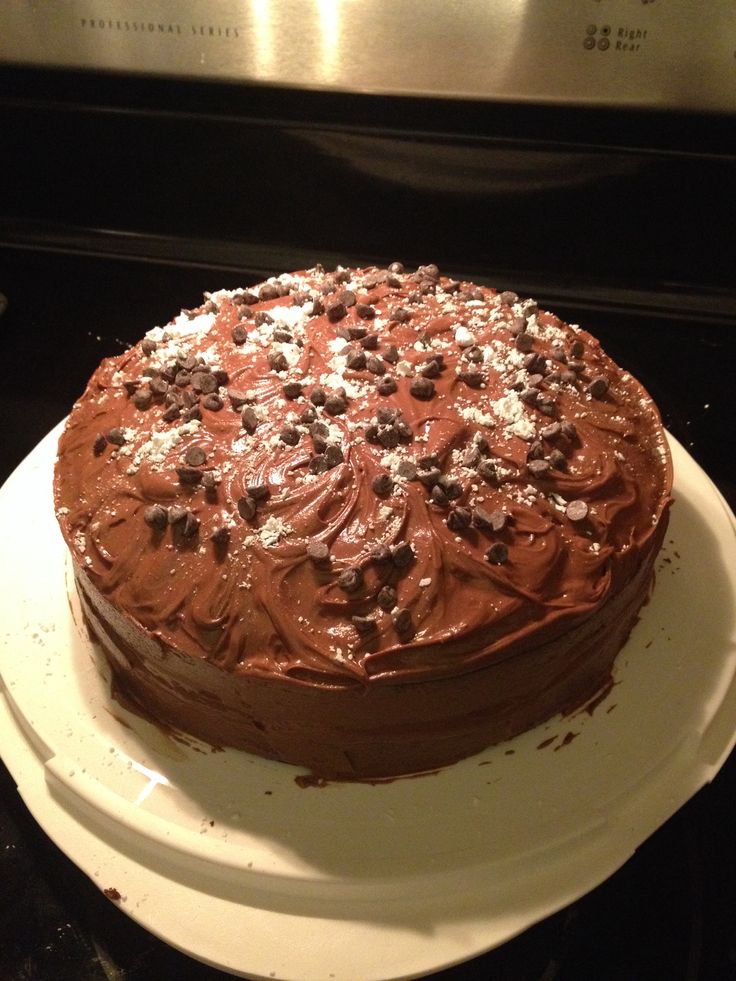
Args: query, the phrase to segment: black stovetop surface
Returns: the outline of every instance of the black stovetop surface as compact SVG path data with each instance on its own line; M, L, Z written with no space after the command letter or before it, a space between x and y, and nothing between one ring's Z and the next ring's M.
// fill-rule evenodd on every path
M731 757L715 780L678 811L617 873L587 896L497 950L436 975L447 981L591 981L725 981L736 978L736 760ZM34 446L65 415L100 358L121 350L154 324L163 323L182 306L193 306L205 289L248 284L259 277L251 271L66 253L29 248L0 247L0 289L8 301L0 320L4 345L4 381L0 415L0 480L4 480ZM0 977L5 981L153 981L166 977L204 981L227 977L169 948L132 922L49 841L26 809L7 770L0 766L0 874L4 899L0 908ZM692 313L679 319L658 315L655 295L646 311L609 309L603 301L588 309L555 303L554 310L596 333L609 353L640 378L660 405L667 426L716 483L733 508L736 504L733 428L733 380L736 370L734 326ZM545 301L543 288L535 298Z

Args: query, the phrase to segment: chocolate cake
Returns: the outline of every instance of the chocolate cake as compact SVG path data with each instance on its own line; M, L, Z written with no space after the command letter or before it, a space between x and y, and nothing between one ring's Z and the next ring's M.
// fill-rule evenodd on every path
M653 586L653 565L667 525L672 475L668 447L657 408L640 384L606 355L594 336L515 294L448 279L432 264L410 271L397 262L386 268L309 270L271 278L256 287L213 292L121 355L102 361L70 415L59 444L54 487L58 520L71 553L83 611L111 666L114 688L147 717L211 742L306 767L322 778L370 779L424 771L452 763L588 702L610 685L613 664Z

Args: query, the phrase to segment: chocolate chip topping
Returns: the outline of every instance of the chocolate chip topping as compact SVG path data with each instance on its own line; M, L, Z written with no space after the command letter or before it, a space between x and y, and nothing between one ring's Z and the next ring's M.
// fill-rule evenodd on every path
M389 474L385 473L377 474L374 478L371 485L373 492L380 496L388 496L393 491L394 484L393 480Z
M502 542L495 542L485 553L488 562L495 565L500 565L506 563L508 559L508 547Z
M326 398L324 405L325 410L332 416L344 414L347 409L347 399L342 395L335 393L333 393Z
M98 433L95 437L93 444L93 453L97 456L101 455L104 451L108 441L104 433Z
M472 519L472 514L469 509L462 507L456 507L451 511L447 517L446 522L449 529L455 531L462 531L470 527Z
M410 543L406 542L402 542L390 547L391 560L396 567L400 569L407 568L414 560L414 552Z
M575 522L583 521L587 517L589 509L587 503L582 500L576 499L568 503L565 510L566 515L570 521Z
M338 576L337 583L338 587L344 591L350 593L354 592L360 589L363 584L363 573L359 566L354 566L346 569Z
M165 508L158 504L155 504L148 507L144 510L144 522L156 531L164 531L168 524L168 515Z
M249 484L246 490L248 496L256 501L264 501L271 497L271 493L270 488L265 484Z
M237 509L241 517L245 520L250 520L255 516L257 509L256 502L249 496L246 495L239 498L237 502Z
M435 385L430 379L420 376L414 378L410 385L410 393L415 398L423 401L427 401L431 399L435 392Z
M379 607L386 612L393 610L397 602L397 590L392 586L388 585L384 585L379 592L377 598L377 602Z
M193 467L202 466L206 461L206 453L201 447L193 445L187 448L184 457L185 462L188 466Z
M329 564L330 558L330 553L329 548L324 542L318 541L311 541L307 544L306 553L309 559L316 565L321 566Z
M602 399L607 393L609 386L608 380L602 376L598 376L593 379L588 387L588 391L591 396L596 399Z
M258 416L255 410L252 406L246 406L241 413L242 427L251 434L255 432L259 422Z

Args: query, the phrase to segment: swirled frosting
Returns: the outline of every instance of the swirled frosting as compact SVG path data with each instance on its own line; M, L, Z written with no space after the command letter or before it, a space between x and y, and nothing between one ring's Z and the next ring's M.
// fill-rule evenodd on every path
M514 294L447 279L432 265L410 272L397 263L386 269L312 269L270 279L256 288L215 291L123 354L103 361L72 411L60 441L55 478L56 510L91 611L108 627L118 669L137 676L136 699L146 705L142 662L132 654L135 635L153 640L160 650L205 663L211 668L213 716L226 681L242 688L250 679L313 695L353 689L365 699L386 686L419 693L423 684L469 676L559 641L584 625L636 579L641 581L626 610L634 616L649 590L651 562L664 530L671 486L671 462L657 409L639 383L610 359L591 335ZM246 737L241 745L302 763L301 754L256 745ZM164 685L165 657L153 671ZM222 740L239 744L224 722ZM109 609L125 621L110 629ZM257 713L251 703L243 712L251 725ZM171 721L187 726L187 717L170 711ZM155 712L167 714L158 697Z

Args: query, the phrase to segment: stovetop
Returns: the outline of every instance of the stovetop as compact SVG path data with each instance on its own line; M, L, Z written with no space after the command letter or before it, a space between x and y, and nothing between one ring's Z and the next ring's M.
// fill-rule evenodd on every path
M590 894L496 950L435 976L446 981L590 981L725 981L736 978L736 836L736 760L732 756L713 783L702 790L642 846L624 867ZM120 351L154 324L163 323L181 306L194 305L204 290L255 282L262 270L134 259L24 247L0 247L0 287L8 302L0 319L6 348L0 479L4 479L47 431L64 416L101 357ZM162 976L207 981L227 977L169 948L132 922L60 852L39 828L17 795L12 777L0 768L0 871L5 899L0 917L0 976L6 981L158 981ZM595 304L555 303L556 312L591 329L611 355L638 376L659 403L669 429L713 479L733 508L736 504L736 471L733 460L732 383L736 367L733 327L692 313L675 319L658 310L655 294L643 308L612 308L601 295ZM548 296L559 294L559 283L549 283ZM543 285L536 298L545 304Z

